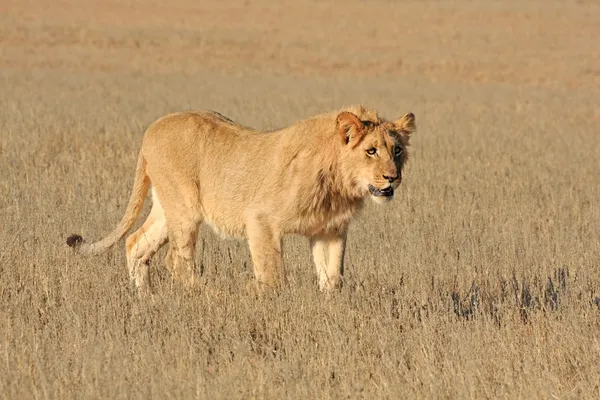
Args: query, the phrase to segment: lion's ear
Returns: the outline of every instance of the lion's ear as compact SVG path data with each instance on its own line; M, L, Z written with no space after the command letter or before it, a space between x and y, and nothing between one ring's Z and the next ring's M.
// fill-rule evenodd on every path
M338 132L342 137L346 144L350 142L350 141L354 141L360 137L364 134L364 125L356 115L350 112L345 111L340 113L337 117L336 123Z
M394 120L394 124L398 132L404 133L405 135L410 136L410 134L416 131L415 117L413 113L408 113L395 122Z

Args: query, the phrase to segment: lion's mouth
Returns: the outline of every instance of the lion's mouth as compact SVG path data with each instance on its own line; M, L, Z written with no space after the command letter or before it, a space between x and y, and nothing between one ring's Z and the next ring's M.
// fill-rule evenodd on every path
M372 196L376 196L389 197L394 195L394 191L393 187L389 186L383 189L379 189L374 186L369 184L369 192L370 192Z

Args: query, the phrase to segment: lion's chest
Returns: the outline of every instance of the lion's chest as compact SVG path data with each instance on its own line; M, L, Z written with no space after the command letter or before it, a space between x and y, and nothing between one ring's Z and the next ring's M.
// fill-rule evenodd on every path
M360 207L361 202L340 198L331 197L322 201L316 202L307 207L299 208L294 222L292 232L309 236L330 232L334 232L346 229L348 225Z

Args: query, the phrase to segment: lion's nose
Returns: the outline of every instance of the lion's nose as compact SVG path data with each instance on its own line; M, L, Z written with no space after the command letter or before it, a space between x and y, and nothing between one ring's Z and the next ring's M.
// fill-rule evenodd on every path
M398 175L383 175L383 178L387 180L391 183L397 180L398 179Z

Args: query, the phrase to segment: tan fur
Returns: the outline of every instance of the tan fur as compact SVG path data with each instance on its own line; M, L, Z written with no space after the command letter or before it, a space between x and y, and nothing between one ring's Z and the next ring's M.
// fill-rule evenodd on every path
M375 111L356 105L337 112L321 114L276 131L262 132L240 125L215 112L207 111L173 113L158 119L146 130L137 165L133 192L125 214L120 224L110 235L97 243L85 244L79 235L70 236L67 243L84 254L98 254L113 245L131 229L139 213L150 184L154 200L151 212L143 226L127 238L126 249L130 277L138 287L148 285L148 261L165 242L170 244L167 262L175 277L192 284L196 278L195 247L200 222L206 222L223 236L243 237L248 240L256 281L269 286L276 286L281 282L282 236L293 233L309 237L321 289L329 290L341 284L347 229L352 218L361 207L365 198L370 196L378 202L391 199L389 187L395 188L399 185L410 134L415 130L414 114L407 114L394 123L379 117Z

